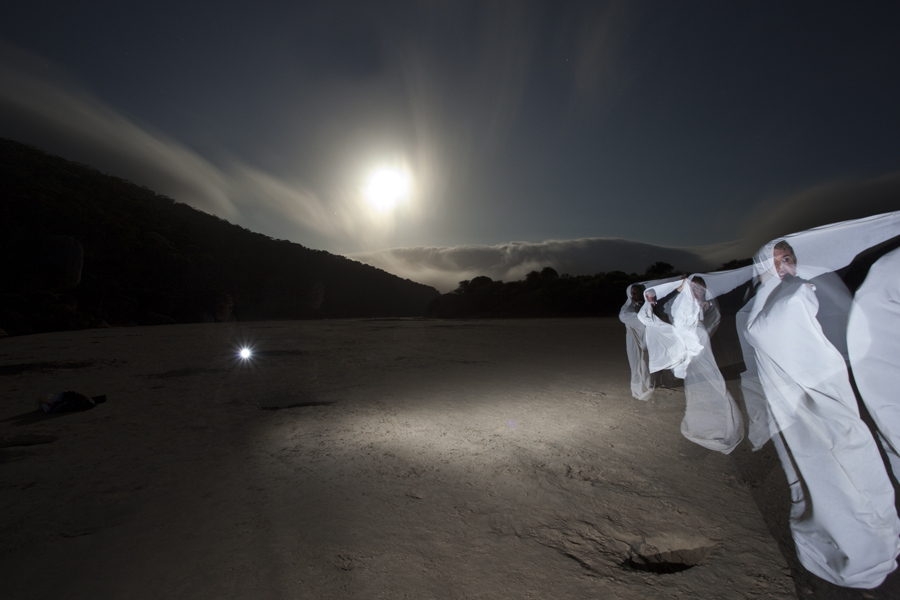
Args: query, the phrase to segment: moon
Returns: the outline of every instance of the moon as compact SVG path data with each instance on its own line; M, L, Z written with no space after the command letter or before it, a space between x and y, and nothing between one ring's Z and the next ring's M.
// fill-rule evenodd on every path
M396 168L382 168L373 172L369 178L365 187L365 196L371 206L380 212L385 212L395 207L398 202L408 197L410 190L410 177L406 171Z

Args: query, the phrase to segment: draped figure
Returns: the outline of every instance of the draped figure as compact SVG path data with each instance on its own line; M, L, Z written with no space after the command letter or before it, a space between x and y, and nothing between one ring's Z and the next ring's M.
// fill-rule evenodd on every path
M829 339L816 317L820 307L815 285L798 276L798 264L804 259L783 239L765 245L754 259L758 285L746 317L745 339L753 349L753 358L766 403L769 435L779 435L776 445L791 488L792 504L790 525L800 561L811 572L832 583L849 587L870 588L878 586L895 567L900 547L900 523L894 505L894 492L872 434L860 417L843 356Z
M856 292L850 315L847 337L849 358L854 378L862 399L876 425L895 478L900 477L900 394L897 387L897 376L900 371L900 267L900 247L884 255L873 264L865 281Z
M673 369L676 377L684 378L686 407L680 430L685 438L706 448L728 454L743 440L743 420L736 403L728 391L712 351L710 337L722 319L715 299L708 296L705 280L692 276L683 280L650 287L645 293L648 300L639 313L640 320L645 324L651 371L667 368ZM671 309L669 316L659 313L658 304L671 298Z
M620 311L619 318L626 328L626 351L631 372L631 389L634 399L645 400L649 399L655 388L649 368L647 349L645 339L645 325L638 319L638 312L643 304L643 296L644 286L640 284L629 285L626 291L627 299Z

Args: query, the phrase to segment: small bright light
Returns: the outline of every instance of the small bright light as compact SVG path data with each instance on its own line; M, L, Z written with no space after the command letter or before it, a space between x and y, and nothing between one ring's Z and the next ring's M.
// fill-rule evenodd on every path
M251 356L251 352L248 348L245 348L241 349L239 354L242 359L247 359Z
M405 171L394 168L383 168L374 172L369 179L365 189L365 195L372 206L381 212L393 208L401 200L408 196L410 189L410 177Z

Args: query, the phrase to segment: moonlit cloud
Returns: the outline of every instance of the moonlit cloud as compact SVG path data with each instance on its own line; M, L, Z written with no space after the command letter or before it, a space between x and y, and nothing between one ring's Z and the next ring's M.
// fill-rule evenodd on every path
M445 293L454 290L460 281L486 275L494 280L511 281L524 279L528 272L550 266L559 272L574 275L589 275L617 270L642 273L654 262L665 261L684 271L702 271L719 266L722 256L732 259L731 244L694 248L670 248L619 239L603 238L587 238L561 241L547 241L539 243L513 242L492 246L469 245L465 246L397 248L347 255L352 258L402 277L430 285Z
M616 270L643 273L647 266L657 261L669 262L678 270L702 272L717 268L729 260L750 257L765 243L780 236L832 223L900 210L900 173L892 173L881 177L863 180L835 182L812 187L792 195L765 203L743 227L744 235L737 241L705 246L672 248L620 239L590 238L534 243L514 242L492 246L480 245L397 248L352 254L348 257L400 276L431 285L445 293L454 290L460 281L484 275L496 280L511 281L523 279L528 272L549 266L561 273L585 275Z

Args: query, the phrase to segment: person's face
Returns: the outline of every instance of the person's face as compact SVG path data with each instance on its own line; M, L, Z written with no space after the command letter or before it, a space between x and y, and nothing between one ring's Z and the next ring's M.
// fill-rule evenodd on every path
M696 283L691 282L691 290L694 297L697 302L704 302L705 298L706 289L702 286Z
M633 286L630 291L631 295L632 302L644 302L643 293L643 288L638 288L637 286Z
M796 257L791 253L782 249L776 248L773 254L775 268L778 275L779 279L783 279L786 274L790 274L792 276L796 276L796 266L797 264Z
M654 291L650 290L645 293L646 300L652 305L650 306L655 306L657 301L656 295Z

